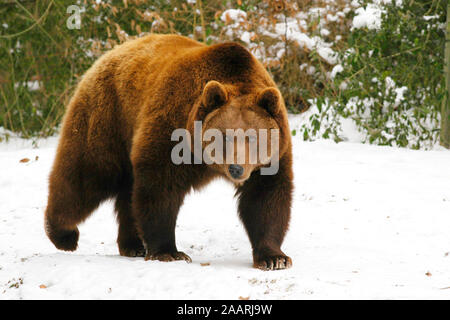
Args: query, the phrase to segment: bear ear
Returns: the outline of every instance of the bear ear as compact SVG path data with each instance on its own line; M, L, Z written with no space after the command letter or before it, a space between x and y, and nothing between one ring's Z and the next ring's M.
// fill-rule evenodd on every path
M281 94L277 88L273 87L268 87L270 88L263 89L259 94L257 98L257 105L263 108L267 111L273 116L274 116L278 113L281 108L282 99Z
M215 109L220 107L226 103L228 99L228 95L226 90L223 85L216 81L212 80L207 83L204 88L202 96L202 103L205 108L207 114Z

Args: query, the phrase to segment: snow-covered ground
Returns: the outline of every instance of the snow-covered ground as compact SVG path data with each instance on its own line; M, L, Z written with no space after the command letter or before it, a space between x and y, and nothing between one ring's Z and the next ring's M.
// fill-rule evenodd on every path
M224 182L215 182L200 193L193 193L187 198L179 216L177 231L177 246L192 257L194 263L176 262L166 263L119 256L116 244L117 228L111 203L103 204L80 229L79 249L73 253L58 251L45 236L43 225L43 215L46 204L48 174L55 153L56 137L40 142L40 148L32 148L30 143L14 139L8 144L0 143L0 299L39 299L60 298L115 299L119 298L138 299L237 299L241 298L262 299L374 298L378 299L423 298L450 299L450 152L446 150L420 151L347 143L335 144L329 141L303 142L294 137L295 169L295 200L293 205L291 226L283 248L293 259L294 265L290 270L266 272L250 268L252 263L250 245L237 216L232 187ZM30 162L19 162L27 157Z

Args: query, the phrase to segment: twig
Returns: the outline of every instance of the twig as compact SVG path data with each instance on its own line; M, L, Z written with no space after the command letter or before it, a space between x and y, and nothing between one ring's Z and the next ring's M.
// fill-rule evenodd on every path
M43 20L47 15L51 6L53 3L53 1L51 1L48 6L46 10L42 16L37 20L35 20L35 22L33 25L26 29L20 32L14 34L8 35L0 35L0 38L7 38L7 39L15 37L23 34L34 28L36 26L40 24L41 20ZM17 0L14 0L16 3L17 4L29 14L32 16Z

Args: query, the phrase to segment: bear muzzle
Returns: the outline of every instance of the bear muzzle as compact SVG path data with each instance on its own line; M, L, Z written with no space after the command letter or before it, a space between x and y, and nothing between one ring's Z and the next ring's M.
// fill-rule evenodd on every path
M242 175L244 173L244 169L242 166L234 164L230 164L232 165L229 165L228 170L232 178L237 179L239 179Z

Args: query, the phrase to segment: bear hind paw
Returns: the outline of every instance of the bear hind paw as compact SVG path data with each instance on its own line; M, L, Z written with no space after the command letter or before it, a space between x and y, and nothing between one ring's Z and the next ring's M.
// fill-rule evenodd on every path
M79 233L78 228L71 230L63 230L51 229L46 231L50 239L57 249L68 251L76 251L79 237Z

